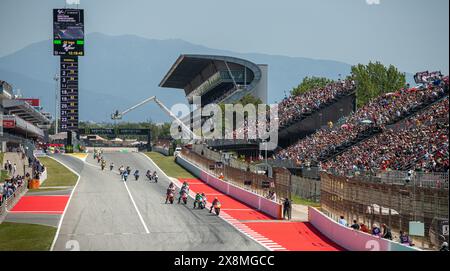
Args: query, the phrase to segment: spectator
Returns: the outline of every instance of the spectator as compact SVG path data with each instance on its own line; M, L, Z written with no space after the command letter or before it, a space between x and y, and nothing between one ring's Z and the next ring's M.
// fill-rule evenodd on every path
M363 223L360 224L360 229L362 232L369 233L370 231L368 227Z
M380 229L377 224L373 224L372 229L372 235L379 237L381 237L381 233L382 234Z
M353 225L352 223L351 228L353 228L355 230L360 230L360 226L355 219L354 221L353 219Z
M276 193L277 192L273 191L272 192L270 199L270 200L274 201L277 201L277 198Z
M399 240L401 244L406 245L413 246L412 240L410 239L409 235L405 233L402 231L400 231L400 235Z
M390 240L392 240L392 234L390 229L386 224L382 224L383 233L382 234L382 238Z
M348 226L347 222L344 217L345 216L340 216L340 220L339 218L338 223L344 226Z
M292 206L291 201L287 198L285 198L283 204L283 218L286 219L286 217L289 221L291 218L291 210Z

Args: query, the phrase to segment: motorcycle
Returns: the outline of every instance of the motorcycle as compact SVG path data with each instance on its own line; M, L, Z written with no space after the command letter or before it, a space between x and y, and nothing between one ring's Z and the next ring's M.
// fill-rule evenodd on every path
M199 207L200 209L204 209L206 206L206 202L203 200L202 199L199 203Z
M158 176L156 175L152 178L155 180L155 183L159 182L158 181Z
M217 216L219 216L221 207L221 204L220 203L216 203L214 206L214 209Z
M186 205L187 203L187 199L188 197L186 192L183 192L182 197L181 197L184 204Z
M102 164L101 167L102 172L105 168L105 165Z
M172 191L169 195L168 199L171 205L172 203L173 205L174 199L174 194Z
M139 177L139 175L135 175L135 180L138 181Z
M110 171L112 171L114 166L110 165Z

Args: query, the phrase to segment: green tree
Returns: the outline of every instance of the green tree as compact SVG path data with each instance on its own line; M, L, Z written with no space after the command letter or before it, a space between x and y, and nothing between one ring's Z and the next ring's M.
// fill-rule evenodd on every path
M366 65L360 64L351 67L351 79L355 80L356 86L357 104L358 108L362 107L372 99L384 93L393 92L398 90L405 86L406 81L405 74L400 72L395 66L391 65L388 68L379 62L371 63Z
M252 104L256 106L259 106L257 105L262 103L262 101L258 98L257 98L250 94L245 94L240 100L235 102L234 104L242 104L244 106L248 104Z
M305 77L301 83L296 87L294 87L291 91L292 96L297 96L306 92L310 91L311 89L320 88L325 86L328 84L333 82L333 80L323 77L318 77L312 76L314 77Z

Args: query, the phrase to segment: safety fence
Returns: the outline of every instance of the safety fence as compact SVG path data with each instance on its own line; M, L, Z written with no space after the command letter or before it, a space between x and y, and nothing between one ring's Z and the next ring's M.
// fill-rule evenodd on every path
M6 215L7 211L8 210L9 210L16 204L23 194L25 194L28 190L26 183L27 182L23 182L22 185L18 186L14 193L1 202L0 207L0 222L3 220Z
M292 175L291 178L291 185L292 183L291 190L292 188L291 193L300 197L304 199L305 199L316 202L320 202L320 180L316 180Z
M207 144L195 144L192 146L192 150L198 154L199 154L211 160L224 162L225 164L234 168L240 169L243 170L248 170L254 172L258 170L255 164L248 163L231 156L225 155L223 153L214 151L210 149L205 145Z
M232 167L224 164L222 162L209 159L193 151L184 148L181 155L187 160L193 163L205 171L225 181L231 182L235 185L263 196L267 196L271 190L276 193L277 200L279 201L283 198L291 198L291 191L290 187L291 175L289 171L285 169L279 168L274 168L272 179L264 174L258 174L250 171Z
M367 182L378 183L382 183L396 185L401 185L434 188L441 189L439 188L449 189L449 172L428 172L406 171L399 171L375 169L370 171L358 170L338 171L332 168L325 170L329 173L338 176L343 176L351 178L354 177Z
M423 233L412 234L415 243L419 246L425 248L436 248L443 242L448 240L448 213L449 209L448 196L448 185L442 185L441 175L434 175L439 177L438 180L432 180L433 173L425 179L425 175L418 176L405 183L404 176L391 173L382 176L376 179L365 176L355 176L351 177L334 175L326 172L321 172L321 210L336 221L342 215L349 222L356 220L370 227L374 224L382 225L383 223L390 227L393 233L397 234L401 231L410 231L410 222L419 221L423 223Z

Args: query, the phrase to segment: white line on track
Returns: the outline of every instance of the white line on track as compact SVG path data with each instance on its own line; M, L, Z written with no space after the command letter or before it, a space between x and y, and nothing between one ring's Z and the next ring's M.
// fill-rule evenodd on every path
M142 216L130 192L126 183L126 181L123 182L130 198L140 219L141 222L144 227L145 230L148 235L150 232L146 225Z
M146 233L149 234L150 232L138 208L130 191L126 183L126 181L123 181L124 185L126 189L130 199L135 209L142 224L144 228ZM100 166L93 164L92 164L89 162L85 161L85 164L89 165L93 167L101 168ZM117 172L119 171L115 171L113 172Z
M78 176L77 182L76 183L72 190L70 195L63 212L61 216L60 220L58 224L57 230L51 246L50 251L53 251L55 245L61 228L62 223L69 205L73 195L79 183L81 176L74 170L62 162L52 157L48 156L46 156L52 159L61 164L69 170Z

